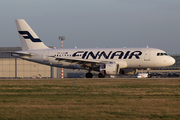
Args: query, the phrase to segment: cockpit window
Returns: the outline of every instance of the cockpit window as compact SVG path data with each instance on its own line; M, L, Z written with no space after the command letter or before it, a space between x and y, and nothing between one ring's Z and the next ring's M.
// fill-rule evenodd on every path
M157 56L163 56L167 55L167 53L157 53Z

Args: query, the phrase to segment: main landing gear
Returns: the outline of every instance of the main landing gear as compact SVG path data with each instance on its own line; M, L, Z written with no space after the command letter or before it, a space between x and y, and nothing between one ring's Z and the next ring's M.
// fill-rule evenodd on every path
M93 74L89 72L85 74L86 78L92 78L93 76ZM105 74L101 73L99 73L98 76L100 78L105 78Z
M104 77L106 76L101 73L99 73L98 76L100 78L106 78Z
M151 78L152 76L152 74L148 74L148 78Z
M93 74L89 72L88 73L87 72L85 76L87 77L85 78L92 78L93 76Z

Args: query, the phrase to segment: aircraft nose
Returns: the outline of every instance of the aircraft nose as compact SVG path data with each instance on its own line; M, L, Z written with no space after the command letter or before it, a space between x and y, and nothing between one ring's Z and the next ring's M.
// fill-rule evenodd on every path
M175 63L175 59L172 57L170 57L168 61L169 61L169 65L173 65Z

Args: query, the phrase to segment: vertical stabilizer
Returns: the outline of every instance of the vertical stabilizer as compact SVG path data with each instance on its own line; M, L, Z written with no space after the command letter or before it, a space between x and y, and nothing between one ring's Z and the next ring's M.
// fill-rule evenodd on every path
M45 49L49 48L45 45L44 44L35 33L26 22L24 19L16 19L15 22L16 20L16 24L20 40L22 48L22 50L26 50L39 49Z

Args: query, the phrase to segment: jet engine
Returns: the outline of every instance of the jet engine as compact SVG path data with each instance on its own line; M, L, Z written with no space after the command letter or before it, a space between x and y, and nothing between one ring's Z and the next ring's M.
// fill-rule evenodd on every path
M115 63L109 63L107 64L101 64L100 67L100 73L102 73L104 75L108 74L113 75L119 74L118 73L118 71L119 65Z

